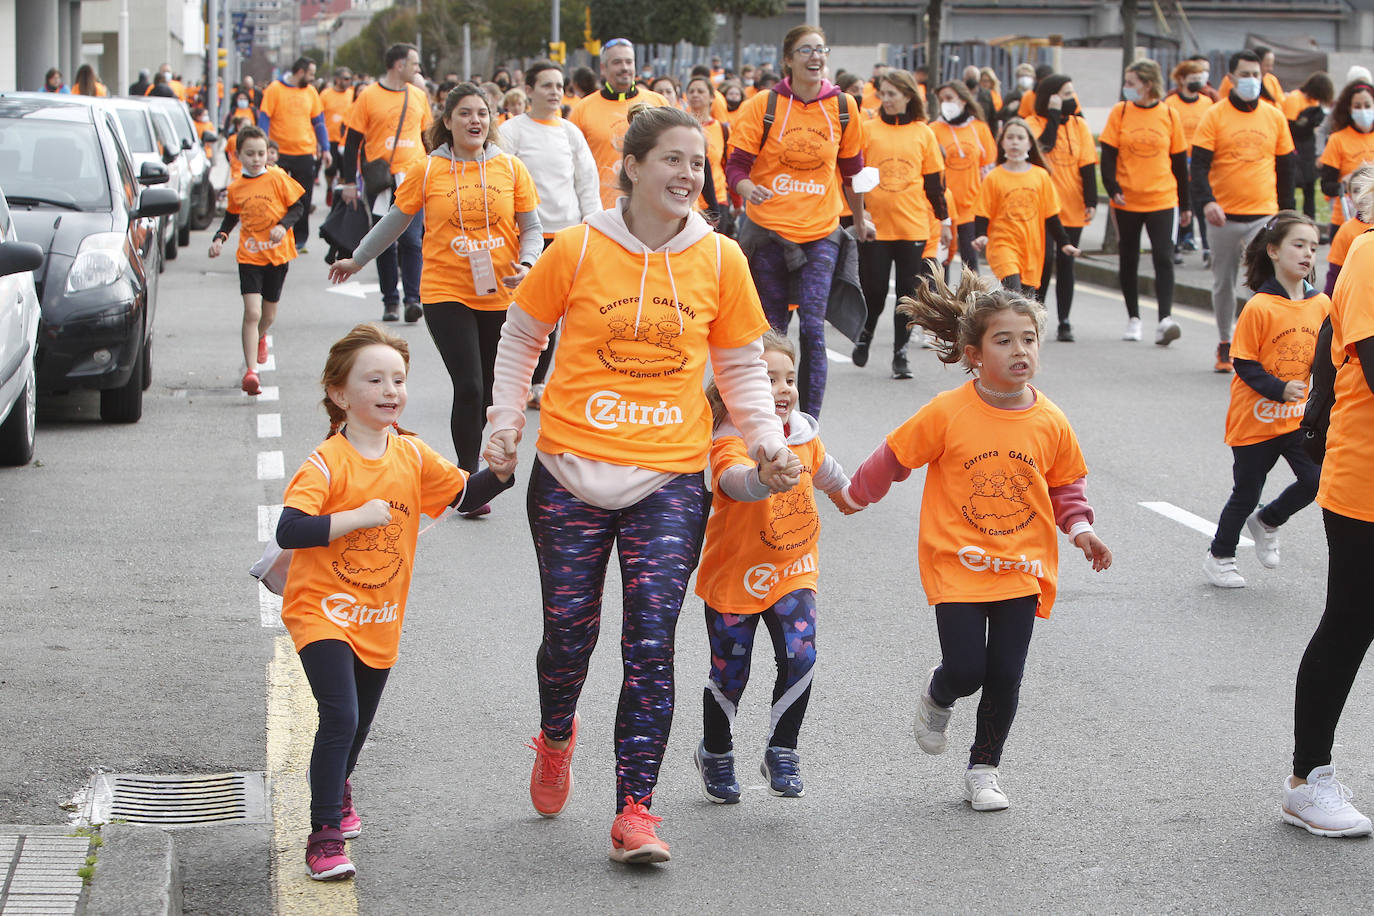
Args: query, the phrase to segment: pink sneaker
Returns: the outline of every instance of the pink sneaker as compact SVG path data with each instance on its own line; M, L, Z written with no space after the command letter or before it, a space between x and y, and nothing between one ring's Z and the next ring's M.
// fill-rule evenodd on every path
M342 802L340 828L342 835L345 839L352 839L360 836L362 825L361 820L353 804L352 796L351 781L345 780Z
M261 389L259 375L253 369L249 369L243 377L241 387L244 392L252 396L256 396L261 393Z
M259 337L257 353L257 363L260 365L266 363L268 358L268 347L266 334Z
M353 877L356 873L356 868L346 854L344 838L339 828L326 826L309 835L306 851L306 861L308 873L312 879L321 881L330 880L340 880Z
M547 745L542 729L527 746L537 751L530 781L530 793L532 804L539 815L550 818L558 816L568 802L574 785L571 763L576 744L580 721L579 716L575 713L569 743L563 750L554 750Z

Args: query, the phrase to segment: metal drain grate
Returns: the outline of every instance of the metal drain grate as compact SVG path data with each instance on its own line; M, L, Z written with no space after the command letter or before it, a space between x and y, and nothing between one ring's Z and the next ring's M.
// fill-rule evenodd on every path
M99 774L93 779L87 820L92 823L106 823L116 820L167 827L216 823L262 823L267 821L265 774L260 771L198 775Z

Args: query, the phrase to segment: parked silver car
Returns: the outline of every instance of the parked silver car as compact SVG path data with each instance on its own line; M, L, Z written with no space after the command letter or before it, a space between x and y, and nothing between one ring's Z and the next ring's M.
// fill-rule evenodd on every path
M19 241L5 197L0 191L0 465L26 465L33 457L36 435L36 410L37 388L35 364L40 317L40 304L35 288L32 271L42 266L44 257L42 249L36 244Z
M141 170L145 163L154 163L168 172L169 182L174 181L168 164L169 160L180 155L179 149L169 149L160 139L158 131L154 123L154 111L150 107L122 97L101 97L96 104L114 111L126 147L130 154L136 168ZM163 255L166 260L174 259L177 254L177 224L175 216L159 217ZM168 187L180 191L176 183L168 183Z
M173 246L165 250L166 260L176 259L176 247L188 245L190 241L192 202L192 178L189 165L180 148L180 140L166 112L154 109L151 113L153 122L169 175L168 186L176 190L180 200L180 208L175 217L176 235Z
M179 140L179 147L186 162L190 176L190 193L192 204L190 220L190 228L198 230L208 227L215 216L216 193L211 183L211 162L205 151L202 141L213 144L217 139L212 131L203 137L198 135L194 120L186 103L176 99L156 96L144 96L135 99L167 114Z

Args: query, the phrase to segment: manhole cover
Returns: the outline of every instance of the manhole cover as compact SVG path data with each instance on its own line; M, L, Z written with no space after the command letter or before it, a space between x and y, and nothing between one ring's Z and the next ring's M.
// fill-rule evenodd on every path
M199 775L96 774L92 783L87 818L90 823L106 823L117 820L165 827L225 822L244 823L261 823L267 820L265 775L261 771Z

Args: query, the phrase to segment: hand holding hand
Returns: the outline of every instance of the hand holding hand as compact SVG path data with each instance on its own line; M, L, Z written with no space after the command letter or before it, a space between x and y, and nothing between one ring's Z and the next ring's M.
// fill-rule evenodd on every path
M1080 533L1074 540L1075 545L1083 551L1085 558L1091 561L1094 571L1102 571L1108 569L1112 562L1112 554L1106 544L1091 531Z
M279 224L272 226L269 232L269 241L274 245L279 244L285 237L287 230Z
M339 283L345 281L362 268L353 258L338 259L330 266L329 277L331 283Z
M847 488L828 493L828 497L844 516L853 515L863 511L862 507L856 508L849 503L845 496L845 490Z
M1302 400L1306 397L1307 385L1306 381L1296 380L1289 380L1285 385L1283 394L1284 400L1290 402Z
M758 471L761 482L775 493L787 492L800 482L801 460L788 448L784 447L766 460L759 463Z
M391 510L387 501L376 497L354 510L356 519L358 523L358 528L367 528L385 526L391 522Z
M520 431L513 429L503 429L492 433L482 453L483 458L496 476L503 481L508 480L513 473L518 461L517 447L520 440Z

